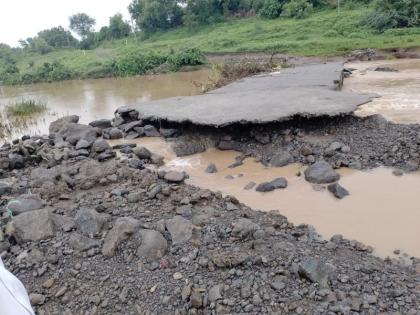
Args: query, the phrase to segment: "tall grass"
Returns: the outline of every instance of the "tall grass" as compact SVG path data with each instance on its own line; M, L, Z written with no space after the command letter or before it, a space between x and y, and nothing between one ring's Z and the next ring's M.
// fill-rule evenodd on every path
M8 117L17 118L24 117L30 117L30 116L44 112L47 110L47 106L45 102L37 100L29 99L22 99L22 100L8 105L5 107L5 111Z

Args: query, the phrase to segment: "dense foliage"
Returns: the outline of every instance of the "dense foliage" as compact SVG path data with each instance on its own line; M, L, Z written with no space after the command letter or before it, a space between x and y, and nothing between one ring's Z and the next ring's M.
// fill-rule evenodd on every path
M420 26L420 0L374 0L374 9L366 15L364 20L367 25L381 32L391 28L398 28Z
M136 21L138 28L146 33L150 33L167 29L181 25L182 23L183 10L176 0L134 0L129 7L129 11L134 21Z
M192 66L202 64L205 59L201 51L197 49L188 49L176 52L164 53L141 52L137 49L132 49L127 51L122 55L102 63L98 64L87 72L81 73L70 69L59 61L45 62L37 66L33 66L21 72L17 67L12 64L7 67L0 68L0 80L5 84L28 84L32 83L60 81L81 78L96 78L116 76L127 76L143 74L165 65L168 70L175 71L184 66Z

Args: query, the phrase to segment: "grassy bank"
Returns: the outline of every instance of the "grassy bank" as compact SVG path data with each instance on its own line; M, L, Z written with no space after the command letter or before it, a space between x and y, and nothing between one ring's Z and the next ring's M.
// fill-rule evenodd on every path
M333 9L316 12L305 19L280 18L272 20L266 20L256 17L231 20L207 26L198 27L192 31L184 27L163 33L157 33L146 39L132 38L122 40L105 42L94 50L85 51L77 50L65 50L52 52L44 55L29 53L21 54L16 65L20 72L9 80L8 84L29 83L39 81L54 81L77 78L93 78L139 74L158 69L157 71L175 71L185 65L201 63L194 58L185 57L185 49L196 48L205 53L274 52L300 56L342 55L355 49L370 48L382 49L412 47L420 46L420 28L394 29L381 33L362 25L361 20L366 8L354 10L343 10L339 13ZM39 79L36 72L42 72L42 68L46 63L51 64L58 61L58 66Z

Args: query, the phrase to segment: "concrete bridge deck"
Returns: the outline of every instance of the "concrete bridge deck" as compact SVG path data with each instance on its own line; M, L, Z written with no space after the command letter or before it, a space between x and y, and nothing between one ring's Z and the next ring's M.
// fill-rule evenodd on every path
M339 91L343 80L343 63L328 63L284 69L277 72L250 77L233 83L205 94L193 96L179 97L147 102L131 106L137 110L142 118L150 120L165 120L178 123L189 122L200 125L223 126L235 123L262 123L287 120L295 116L312 117L327 115L334 116L352 113L360 105L368 102L372 99L366 95L360 95L355 93Z

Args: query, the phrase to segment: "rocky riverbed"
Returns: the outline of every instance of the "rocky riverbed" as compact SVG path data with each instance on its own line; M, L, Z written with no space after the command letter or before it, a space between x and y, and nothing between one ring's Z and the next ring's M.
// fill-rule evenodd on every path
M187 185L184 181L188 175L182 172L158 170L164 161L163 157L142 147L125 144L111 147L105 139L163 136L172 143L179 156L202 151L211 146L240 151L240 156L254 156L263 163L275 167L299 161L312 166L303 174L309 182L326 185L339 179L334 169L341 166L367 168L379 165L393 166L409 172L418 168L420 126L391 124L378 117L360 118L348 116L335 119L297 120L288 123L260 126L234 126L222 129L198 128L192 126L154 125L141 119L136 111L125 109L112 120L99 120L87 125L78 124L78 116L65 117L51 124L49 136L24 137L0 148L2 223L0 238L0 252L7 268L22 280L30 294L31 301L39 314L340 314L420 314L420 260L412 258L406 266L392 259L383 260L370 254L373 248L359 242L344 239L337 235L328 240L323 240L311 226L295 226L277 211L261 212L250 209L233 197ZM273 185L285 186L284 181L278 180ZM232 163L242 163L240 157Z

